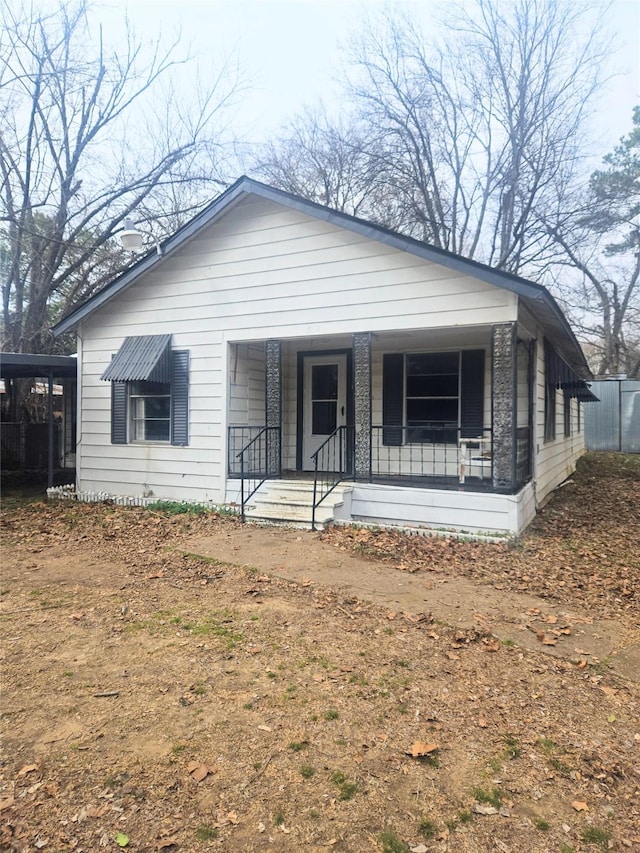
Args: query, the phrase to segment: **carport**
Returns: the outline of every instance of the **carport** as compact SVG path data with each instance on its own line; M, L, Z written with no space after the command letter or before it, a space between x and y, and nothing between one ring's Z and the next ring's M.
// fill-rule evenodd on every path
M74 404L77 376L77 358L69 356L16 353L0 353L0 376L5 382L17 379L45 380L47 392L47 417L48 431L47 456L48 486L52 486L54 480L55 436L53 406L54 384L56 380L65 382L70 386L68 393L72 394L72 399L67 399L69 412L73 413L71 419L75 418Z

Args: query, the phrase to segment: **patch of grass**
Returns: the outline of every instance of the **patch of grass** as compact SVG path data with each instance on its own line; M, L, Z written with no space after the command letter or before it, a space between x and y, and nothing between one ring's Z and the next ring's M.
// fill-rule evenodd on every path
M206 685L201 683L197 683L191 687L191 692L196 695L200 696L206 694L207 690Z
M410 849L408 845L392 830L386 830L379 833L377 839L382 849L382 853L409 853Z
M182 743L178 743L172 746L171 751L172 755L179 755L187 749L187 745Z
M559 853L576 853L575 848L563 842L562 842L559 849Z
M306 749L308 745L308 741L296 741L289 743L289 749L294 752L298 752Z
M606 675L610 670L612 665L611 659L607 656L600 660L594 661L589 664L591 671L598 675Z
M538 817L534 822L535 827L540 831L545 832L550 831L550 823L544 819Z
M419 823L418 830L422 837L428 840L433 838L436 836L438 829L437 825L431 820L426 818Z
M197 827L195 834L197 840L201 842L205 842L217 839L219 833L217 828L202 824Z
M339 796L340 800L347 801L353 798L357 791L357 784L349 781L348 778L344 772L340 770L335 770L331 776L331 781L338 787L340 794Z
M243 704L243 708L246 710L253 710L253 703L250 701Z
M505 743L505 753L506 757L512 760L521 756L522 752L522 747L518 739L513 734L508 733L504 735L503 739Z
M339 717L339 712L334 709L330 709L325 712L324 716L325 720L330 721L336 721Z
M503 646L506 647L510 648L512 647L516 647L516 642L511 639L508 638L501 641Z
M73 672L69 670L67 670L63 671L63 677L64 677L68 678L73 676Z
M500 790L494 787L491 792L479 787L475 787L472 791L472 795L477 802L491 805L497 809L500 809L502 805L502 794Z
M315 768L308 764L302 764L299 771L302 778L307 779L311 779L315 774Z
M282 811L278 811L273 818L274 826L278 827L283 825L285 821L284 815Z
M611 838L611 834L608 832L597 827L592 826L585 829L582 835L582 840L586 843L593 844L599 847L600 849L604 853L608 850L608 844Z

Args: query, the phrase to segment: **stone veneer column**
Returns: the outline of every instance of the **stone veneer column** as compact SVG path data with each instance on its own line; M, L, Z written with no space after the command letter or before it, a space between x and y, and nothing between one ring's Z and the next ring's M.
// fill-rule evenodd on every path
M265 348L265 426L270 427L281 427L282 415L282 375L281 342L277 340L267 340ZM267 476L279 476L281 472L281 433L270 429L267 433Z
M353 334L354 407L354 473L357 478L364 479L369 479L371 471L371 432L372 418L371 395L371 332Z
M516 454L516 435L517 349L517 323L506 323L493 326L492 331L492 427L493 449L493 487L501 489L511 489L515 484Z

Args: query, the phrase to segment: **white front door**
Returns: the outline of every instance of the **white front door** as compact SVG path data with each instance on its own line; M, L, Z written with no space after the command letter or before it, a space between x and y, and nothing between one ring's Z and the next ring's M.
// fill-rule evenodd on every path
M306 471L314 470L314 463L311 457L335 429L346 424L347 394L346 384L347 368L347 355L304 356L303 399L303 441L302 468Z

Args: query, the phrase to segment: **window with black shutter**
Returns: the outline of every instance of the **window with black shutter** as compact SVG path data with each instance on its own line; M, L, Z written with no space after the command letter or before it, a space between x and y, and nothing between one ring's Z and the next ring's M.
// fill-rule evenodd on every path
M188 445L189 352L171 350L171 336L167 335L127 337L101 378L112 383L111 440L113 444L138 443L169 443L181 446Z

